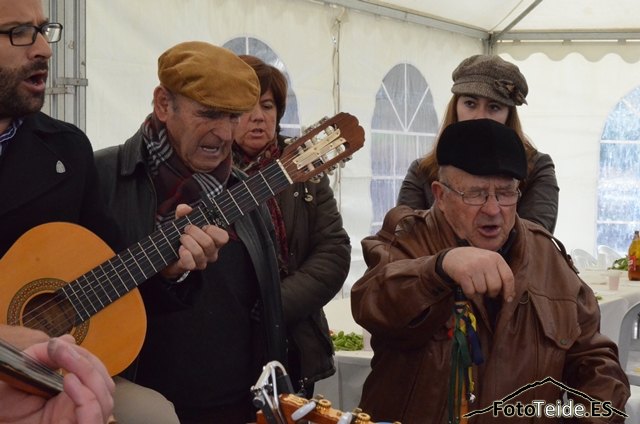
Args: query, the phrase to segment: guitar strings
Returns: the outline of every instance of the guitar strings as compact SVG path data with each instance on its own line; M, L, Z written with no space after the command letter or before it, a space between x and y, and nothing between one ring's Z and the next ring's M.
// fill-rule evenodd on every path
M60 335L68 331L75 323L70 324L65 313L54 314L54 308L65 311L62 305L70 301L76 314L81 317L86 316L81 322L135 287L127 287L124 276L129 276L134 279L132 273L141 273L146 276L144 270L138 266L141 261L136 261L135 251L138 247L140 251L148 250L151 257L157 261L163 257L178 251L169 245L169 237L165 235L173 227L176 234L174 239L179 239L180 233L178 229L170 224L162 228L135 245L110 259L74 281L62 287L55 296L28 312L24 316L24 325L33 328L39 328L38 324L42 323L46 327L44 331L51 335ZM207 221L197 222L190 219L198 216L192 212L189 216L179 219L203 226ZM114 282L121 284L124 290L119 291ZM106 298L101 297L97 289L106 294ZM93 312L86 309L84 305L92 307ZM40 319L48 313L50 319ZM155 274L147 270L149 278ZM134 271L137 265L139 271ZM166 261L161 263L166 266Z
M75 308L79 315L86 315L86 319L122 295L113 283L119 279L126 293L136 286L128 287L120 276L133 273L137 267L143 275L143 281L149 278L152 274L146 275L145 270L140 267L133 250L138 246L134 245L125 252L97 267L77 280L62 289L74 306L81 306L87 303L93 308L93 312L83 308ZM48 325L45 332L61 335L71 327L65 313L56 315L51 313L53 307L54 309L66 301L58 298L51 299L30 311L25 316L25 325L33 327L35 322L43 322ZM147 246L138 243L141 252L148 250L152 253L160 253L161 257L166 255L167 250L171 253L176 253L175 258L177 258L177 248L172 247L167 237L155 233L151 235L160 238L160 242L153 243L153 237L148 237ZM246 206L246 201L242 201L240 196L222 196L227 193L223 193L215 199L219 200L218 205L227 206ZM271 197L273 193L272 189L268 188L257 191L256 196ZM210 222L202 212L201 219L190 223L200 226ZM159 234L166 233L167 228L175 229L177 241L181 233L171 222ZM106 277L106 281L102 280L106 284L95 285L89 276L94 276L93 280L101 280L96 274ZM242 211L227 216L227 220L233 222L242 215ZM67 292L70 287L78 302L73 302ZM46 313L53 315L51 320L39 320ZM197 217L196 209L185 218ZM106 293L106 300L101 296L98 291ZM283 179L285 188L289 184L287 179ZM105 271L104 267L109 265L110 270ZM148 249L152 244L156 249ZM281 173L277 164L275 169ZM239 191L233 188L228 191ZM158 270L154 268L154 274Z
M40 328L35 325L39 322L51 328L44 330L51 335L60 335L71 330L76 323L69 323L67 315L63 312L59 314L51 313L56 308L66 310L62 305L71 302L75 314L79 315L83 322L157 273L160 269L152 265L158 259L155 255L166 258L167 254L172 254L172 262L178 258L177 252L179 243L174 247L187 223L199 226L212 223L203 210L207 206L199 205L188 215L170 222L139 242L56 291L56 295L25 314L24 325L31 328ZM296 173L308 173L309 177L299 180L304 181L312 177L318 166L324 164L324 158L318 156L305 168L297 169L294 163L300 148L305 152L303 143L296 142L289 150L285 149L279 161L274 161L262 171L228 189L209 200L219 211L228 226L248 212L275 195L291 184L289 180ZM271 188L269 180L281 176L280 187ZM131 287L127 286L122 276L129 274L134 283ZM140 265L143 259L151 263L153 268L145 270ZM177 233L174 239L167 238L167 229ZM119 281L125 290L121 295L115 284ZM252 196L237 196L246 188ZM87 301L92 308L94 313L82 307ZM48 313L52 314L50 321L40 318ZM136 259L135 249L145 256ZM136 282L136 277L132 274L142 274L143 278ZM249 185L258 187L254 193L249 189ZM226 207L231 211L226 216L222 212ZM106 298L101 297L97 289L105 294ZM60 292L65 295L67 299L60 299ZM185 222L185 225L175 226L180 222ZM76 302L71 299L71 295L75 296ZM169 262L163 260L165 267ZM70 288L74 292L66 293ZM81 316L84 311L86 318ZM258 203L256 197L262 200ZM110 269L104 269L108 264ZM87 276L92 274L92 280Z
M0 338L0 367L3 364L11 370L16 371L34 378L35 380L45 384L50 387L62 392L62 383L63 377L53 370L5 341Z

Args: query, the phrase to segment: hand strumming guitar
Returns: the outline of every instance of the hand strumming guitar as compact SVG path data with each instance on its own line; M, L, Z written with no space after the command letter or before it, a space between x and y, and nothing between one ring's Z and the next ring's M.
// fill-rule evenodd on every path
M66 335L59 338L54 338L46 342L33 345L24 351L36 360L53 369L62 368L68 372L64 377L64 392L48 399L16 389L0 381L0 422L12 424L28 424L32 423L53 424L64 423L93 424L106 423L110 419L113 408L113 395L115 386L103 364L84 348L74 345L72 336Z

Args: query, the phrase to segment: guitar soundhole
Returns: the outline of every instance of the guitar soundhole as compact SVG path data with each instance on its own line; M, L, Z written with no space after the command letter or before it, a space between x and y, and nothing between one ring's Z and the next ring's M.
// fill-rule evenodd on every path
M19 325L42 331L53 337L69 333L74 336L79 345L87 335L89 324L88 320L76 326L77 316L72 304L57 290L68 283L64 281L55 279L38 279L27 284L19 290L10 303L8 310L7 323L11 325Z

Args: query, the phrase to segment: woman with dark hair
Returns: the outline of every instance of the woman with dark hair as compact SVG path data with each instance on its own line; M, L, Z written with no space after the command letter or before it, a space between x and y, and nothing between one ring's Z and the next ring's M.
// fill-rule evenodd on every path
M350 241L342 222L328 177L324 176L317 182L308 181L294 184L269 201L268 205L275 230L280 268L282 301L288 341L289 358L288 371L296 391L302 391L305 396L312 397L315 382L332 375L335 371L333 360L333 347L326 318L322 309L340 290L348 274L350 263ZM253 110L242 115L235 131L233 153L234 165L251 175L259 171L279 157L286 146L286 139L279 135L281 119L286 107L287 83L283 74L276 68L253 56L239 56L255 70L261 85L261 97Z
M559 189L556 178L554 163L549 155L539 152L523 133L516 106L525 105L528 92L526 79L517 66L495 55L474 55L462 61L452 74L453 82L452 90L453 94L446 110L442 125L443 129L453 123L466 120L487 118L501 123L513 129L523 142L528 162L528 174L519 187L522 194L517 207L517 212L520 217L538 223L553 234L557 220ZM430 184L438 179L438 168L435 156L437 142L425 157L415 160L411 165L400 189L397 204L410 206L415 209L428 209L433 203L434 199Z

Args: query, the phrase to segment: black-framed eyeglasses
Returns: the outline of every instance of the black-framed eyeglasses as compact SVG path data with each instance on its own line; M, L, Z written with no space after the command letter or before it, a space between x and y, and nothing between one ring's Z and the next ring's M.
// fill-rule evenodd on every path
M497 203L501 206L511 206L516 204L521 195L520 189L510 190L498 190L493 193L489 193L483 190L478 190L463 192L456 190L445 183L441 181L439 183L451 191L461 196L463 202L468 205L477 206L483 206L488 200L489 196L495 196Z
M39 26L29 25L21 25L5 30L1 30L0 34L8 34L12 45L15 46L29 46L34 44L38 33L42 34L45 40L49 43L57 43L61 38L63 26L59 23L46 23Z

